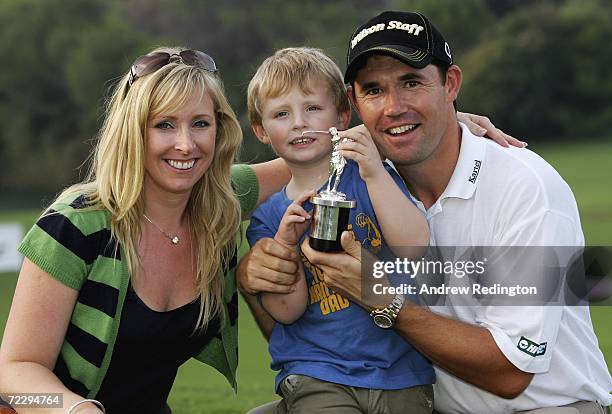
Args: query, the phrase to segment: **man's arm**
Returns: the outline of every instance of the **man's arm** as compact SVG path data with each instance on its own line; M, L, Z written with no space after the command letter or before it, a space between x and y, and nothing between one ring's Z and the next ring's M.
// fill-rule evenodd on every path
M256 242L248 253L241 260L236 270L236 279L238 287L246 301L264 337L269 340L275 322L259 304L256 296L258 292L290 293L298 278L298 257L295 251L287 248L270 238L263 238Z
M514 398L524 390L531 380L533 374L523 372L510 363L498 348L493 338L487 329L437 315L424 308L408 304L400 312L394 329L422 353L432 360L437 365L445 369L454 375L483 389L505 398ZM323 271L327 285L347 295L352 300L369 311L377 305L363 300L377 300L375 297L365 299L361 292L361 248L348 232L344 232L341 240L345 253L323 253L311 249L306 240L302 245L302 251L310 261L320 267Z
M269 314L262 308L257 299L257 296L248 294L243 291L241 291L244 299L247 304L254 319L260 331L268 343L270 338L275 322Z
M504 398L514 398L521 394L529 384L534 374L521 371L506 358L497 345L489 331L482 327L466 323L435 314L425 308L409 303L401 310L395 325L395 330L436 365L458 377L480 388Z

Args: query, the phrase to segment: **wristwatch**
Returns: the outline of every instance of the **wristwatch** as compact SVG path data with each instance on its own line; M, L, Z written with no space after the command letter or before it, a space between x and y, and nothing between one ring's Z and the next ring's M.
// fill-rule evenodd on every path
M372 318L375 325L383 329L391 329L394 325L398 315L404 305L405 299L402 294L397 294L388 306L384 308L372 310L370 314Z

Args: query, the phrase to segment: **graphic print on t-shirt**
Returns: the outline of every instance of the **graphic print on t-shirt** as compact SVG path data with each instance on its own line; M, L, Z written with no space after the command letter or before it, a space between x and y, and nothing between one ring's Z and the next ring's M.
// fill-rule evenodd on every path
M367 229L367 235L362 241L362 247L369 249L373 253L378 253L381 247L382 242L382 238L381 233L376 226L374 221L367 214L363 213L359 213L355 218L355 222L359 227ZM349 231L352 231L352 227L349 223Z
M319 302L321 315L325 316L347 308L351 305L350 301L343 296L327 286L324 280L324 273L320 268L313 264L301 253L301 258L305 267L313 277L308 281L309 299L309 306ZM382 242L382 236L374 221L366 214L360 213L354 218L359 229L356 235L352 224L349 224L347 230L353 233L353 237L356 237L359 241L359 235L362 235L360 242L366 248L375 253L379 250Z

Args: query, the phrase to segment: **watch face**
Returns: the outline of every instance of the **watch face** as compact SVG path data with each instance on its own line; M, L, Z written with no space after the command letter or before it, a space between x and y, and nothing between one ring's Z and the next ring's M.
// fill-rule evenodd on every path
M393 322L390 317L384 314L378 314L373 316L373 320L376 325L381 328L386 329L391 328L393 324Z

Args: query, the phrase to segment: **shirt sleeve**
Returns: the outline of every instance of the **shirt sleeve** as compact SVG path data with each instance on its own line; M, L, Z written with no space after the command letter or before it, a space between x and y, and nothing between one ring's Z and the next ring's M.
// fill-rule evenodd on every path
M245 218L249 216L255 208L256 206L259 194L259 187L256 174L255 173L251 166L244 164L237 164L232 166L231 172L232 178L232 185L240 203L242 217Z
M20 245L18 250L31 261L50 275L72 289L79 290L86 279L91 264L97 255L97 242L100 238L105 236L104 232L95 232L90 235L83 221L82 213L68 205L58 204L53 206L43 214L29 231Z
M253 246L260 238L273 238L276 233L276 229L270 224L272 219L269 214L266 214L267 202L258 208L252 215L246 234L250 246Z
M512 218L496 238L495 246L513 246L505 252L511 252L510 257L502 261L501 272L505 275L499 280L526 286L535 286L538 290L538 301L542 303L535 306L484 306L477 309L476 322L490 331L500 350L511 363L524 372L537 373L547 372L550 365L552 351L555 346L561 320L564 314L564 307L545 303L547 296L542 296L541 292L552 292L564 283L568 246L580 246L584 241L579 224L566 213L548 208L537 190L529 192L529 200L519 194L515 198L515 202L523 204ZM498 252L504 248L494 247Z

